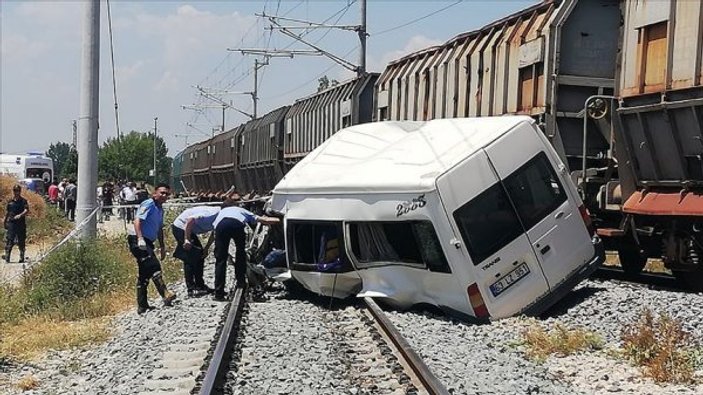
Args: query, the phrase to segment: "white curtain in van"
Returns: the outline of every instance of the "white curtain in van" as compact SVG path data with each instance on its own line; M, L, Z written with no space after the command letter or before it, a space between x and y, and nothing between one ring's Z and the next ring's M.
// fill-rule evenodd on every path
M387 240L382 224L357 224L359 243L359 256L356 258L361 262L400 261L399 256Z

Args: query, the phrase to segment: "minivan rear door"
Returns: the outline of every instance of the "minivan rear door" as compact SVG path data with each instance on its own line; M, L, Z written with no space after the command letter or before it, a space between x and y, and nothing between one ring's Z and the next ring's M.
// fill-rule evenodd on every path
M552 289L567 278L569 274L576 270L593 257L594 250L590 237L581 217L575 200L570 198L564 185L565 179L556 171L561 163L554 159L546 140L537 133L543 133L526 121L512 130L490 145L486 149L491 162L507 191L543 269L546 279Z
M477 284L489 316L497 318L509 316L522 310L549 290L538 261L504 188L488 160L486 153L481 150L448 171L437 180L437 187L451 225L457 238L451 244L459 250L466 265L459 271L468 275L464 288L468 295L468 287Z

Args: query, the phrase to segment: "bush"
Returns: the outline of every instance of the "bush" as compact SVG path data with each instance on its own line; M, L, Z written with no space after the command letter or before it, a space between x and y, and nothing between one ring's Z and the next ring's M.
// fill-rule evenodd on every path
M80 301L94 296L122 289L131 284L134 274L132 262L125 257L126 247L118 244L119 240L92 240L83 242L69 242L50 255L40 265L34 266L24 280L24 285L21 291L24 295L24 311L31 314L51 310L59 311L61 316L66 319L88 318L82 308L74 308L81 305Z
M548 332L540 326L536 324L526 330L523 334L524 343L527 347L526 353L528 357L537 361L543 361L551 355L564 356L570 355L583 350L595 350L603 348L603 341L601 337L595 333L581 329L569 329L559 324L552 330Z
M621 335L624 355L636 364L645 368L645 374L660 382L688 383L692 381L695 368L696 345L693 343L691 335L683 329L681 322L662 313L657 318L648 310L644 310L636 320L624 326Z

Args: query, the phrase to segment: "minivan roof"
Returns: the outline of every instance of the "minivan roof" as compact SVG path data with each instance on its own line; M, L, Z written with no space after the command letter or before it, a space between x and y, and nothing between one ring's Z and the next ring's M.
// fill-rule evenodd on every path
M447 170L493 141L520 123L534 121L528 116L502 116L495 117L440 119L428 121L391 121L362 124L340 130L296 165L275 187L274 194L316 193L321 194L354 193L384 193L430 191L435 189L435 180Z

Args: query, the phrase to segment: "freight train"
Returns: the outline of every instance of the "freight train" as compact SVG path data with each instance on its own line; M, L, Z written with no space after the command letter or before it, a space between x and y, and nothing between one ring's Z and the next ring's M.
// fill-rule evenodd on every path
M460 34L441 45L429 47L390 62L380 74L370 73L299 100L206 141L189 146L174 159L174 181L196 192L221 192L233 186L239 191L269 192L291 167L340 128L372 121L417 120L521 114L533 117L565 164L591 214L597 230L609 249L617 250L624 270L639 273L649 258L662 258L667 268L692 287L703 290L703 3L696 1L654 0L546 0L482 27Z

